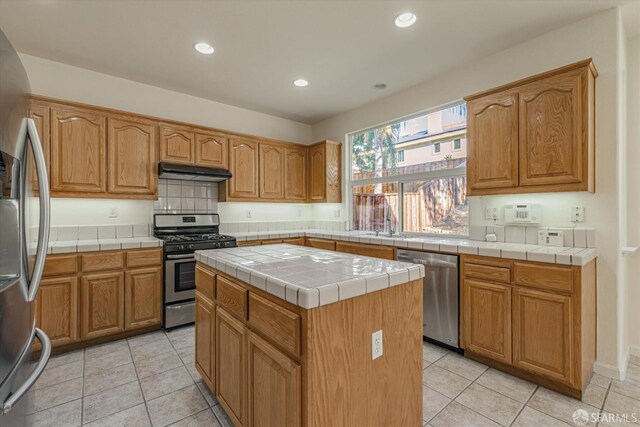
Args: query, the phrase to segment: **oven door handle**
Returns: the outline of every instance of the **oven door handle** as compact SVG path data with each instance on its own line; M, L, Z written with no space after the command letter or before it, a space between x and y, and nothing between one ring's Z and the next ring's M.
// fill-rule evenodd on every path
M194 254L183 254L181 255L168 255L165 257L169 260L182 259L188 260L187 259L195 260Z

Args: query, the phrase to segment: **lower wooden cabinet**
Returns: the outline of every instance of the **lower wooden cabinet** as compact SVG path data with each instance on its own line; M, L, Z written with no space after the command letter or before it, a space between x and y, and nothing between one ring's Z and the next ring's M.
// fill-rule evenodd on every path
M249 332L248 345L248 426L281 427L292 427L301 425L301 366L268 342L253 332Z
M213 370L215 363L214 359L215 355L214 344L215 346L215 308L212 301L196 290L195 323L195 364L202 376L204 380L209 386L211 390L215 391L215 373Z
M76 276L68 277L51 278L41 280L40 286L36 300L36 326L45 331L51 340L53 346L58 346L72 343L78 341L78 300L79 296L78 283L78 279Z
M335 250L339 252L385 259L391 260L395 260L396 256L396 249L390 246L374 245L356 243L337 241L335 244Z
M215 337L216 361L216 396L236 426L244 426L246 421L246 373L247 335L248 331L245 325L218 306L215 313L216 325Z
M162 277L163 271L161 266L127 271L125 275L125 327L127 330L154 325L162 325L162 308L163 302Z
M81 335L83 339L100 337L124 331L124 272L110 272L86 275L82 279L82 291L81 320L82 326Z

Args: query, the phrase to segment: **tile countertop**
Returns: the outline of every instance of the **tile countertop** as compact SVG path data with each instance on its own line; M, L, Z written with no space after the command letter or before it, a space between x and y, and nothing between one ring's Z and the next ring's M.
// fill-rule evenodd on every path
M313 248L286 244L267 245L196 251L195 256L196 260L202 262L239 280L252 285L291 303L309 309L362 295L423 278L425 274L424 266L420 265L341 253Z
M598 253L597 248L560 247L498 242L494 243L459 238L417 237L404 238L379 236L359 231L342 232L338 231L316 230L285 230L279 231L241 233L227 233L234 236L238 241L261 240L283 238L293 238L302 236L344 241L392 246L402 249L411 249L438 252L455 253L521 260L525 260L550 263L581 266L585 265L597 257Z
M50 241L47 254L69 253L114 250L127 249L159 247L163 246L163 241L152 237L134 237L130 238L117 238L89 240L76 240Z

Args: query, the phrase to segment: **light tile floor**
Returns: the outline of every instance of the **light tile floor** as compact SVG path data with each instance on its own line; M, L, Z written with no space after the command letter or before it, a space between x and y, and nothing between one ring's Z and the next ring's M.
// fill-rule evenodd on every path
M33 390L31 417L34 427L93 426L199 426L228 427L232 424L216 400L207 389L194 366L194 327L190 326L166 332L159 331L53 357ZM574 426L572 415L579 408L591 413L637 414L640 425L640 358L631 358L626 382L618 382L595 374L582 401L575 400L493 369L431 344L423 343L423 418L426 426L529 426L533 427ZM599 425L616 425L604 422Z

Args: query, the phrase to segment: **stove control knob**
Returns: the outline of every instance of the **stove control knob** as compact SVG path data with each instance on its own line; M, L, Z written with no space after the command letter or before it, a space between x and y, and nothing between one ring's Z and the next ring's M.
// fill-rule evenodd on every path
M178 249L181 250L185 250L187 249L186 246L187 245L178 245Z

